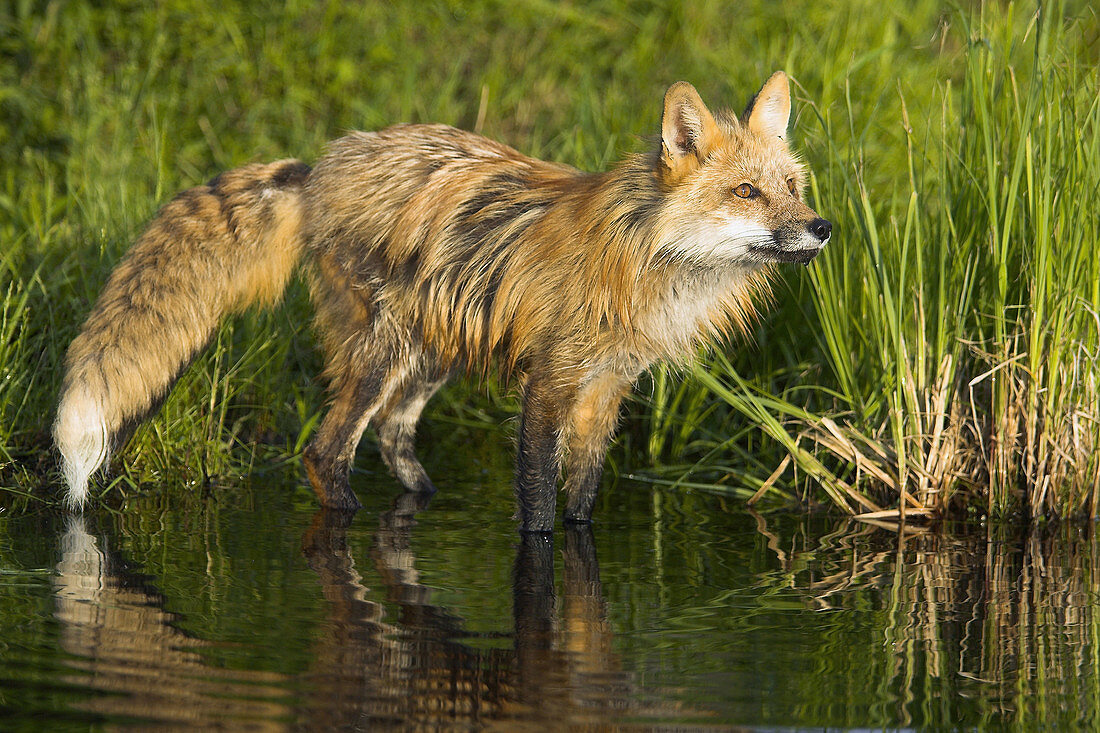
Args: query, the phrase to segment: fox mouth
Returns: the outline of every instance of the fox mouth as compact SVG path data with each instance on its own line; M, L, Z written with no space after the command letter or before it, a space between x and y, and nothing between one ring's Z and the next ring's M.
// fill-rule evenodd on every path
M764 262L807 264L819 254L831 237L832 227L831 223L819 217L799 227L783 227L773 232L770 241L760 241L749 249L754 256Z
M770 238L755 243L748 248L752 256L759 261L767 263L784 263L807 264L818 255L831 238L832 224L824 219L817 217L805 223L793 226L784 226L772 231Z
M783 248L774 244L755 246L751 248L753 255L761 261L768 262L803 264L807 264L815 258L825 245L805 247L794 249Z

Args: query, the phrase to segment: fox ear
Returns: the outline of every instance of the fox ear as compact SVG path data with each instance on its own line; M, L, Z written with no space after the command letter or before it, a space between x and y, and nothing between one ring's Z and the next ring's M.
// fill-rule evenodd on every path
M748 128L755 134L764 137L772 137L785 138L790 115L791 106L788 76L782 71L776 71L766 82L750 104L746 114Z
M680 81L672 85L665 94L662 124L662 158L672 171L678 171L694 157L696 163L706 156L718 132L717 124L696 90L690 83Z

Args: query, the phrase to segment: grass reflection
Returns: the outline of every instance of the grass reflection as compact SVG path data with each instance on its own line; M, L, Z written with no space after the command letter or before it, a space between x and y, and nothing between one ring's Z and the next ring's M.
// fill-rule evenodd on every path
M758 584L769 592L794 591L809 609L846 615L861 610L873 618L880 644L852 652L833 645L847 644L848 636L823 637L814 653L819 674L859 679L853 657L866 653L867 684L877 688L879 700L890 701L886 717L900 725L948 725L956 723L961 698L977 703L975 724L1008 723L1030 730L1076 726L1094 730L1099 720L1097 694L1100 666L1097 657L1097 547L1092 525L911 527L895 533L845 520L823 535L800 523L777 531L756 514L759 529L781 570L760 576Z

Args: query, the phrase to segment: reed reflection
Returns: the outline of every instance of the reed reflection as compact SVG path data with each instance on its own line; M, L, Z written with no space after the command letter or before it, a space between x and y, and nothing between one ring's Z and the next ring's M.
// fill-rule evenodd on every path
M838 522L826 533L801 525L776 529L756 514L758 527L782 570L759 578L762 585L781 583L798 592L809 607L824 611L846 611L876 604L884 655L868 662L891 685L899 722L928 722L913 705L928 698L930 690L982 700L992 719L1015 722L1028 728L1078 726L1094 730L1099 722L1094 689L1100 677L1100 660L1096 641L1100 626L1096 602L1100 595L1097 548L1093 525L1006 526L904 527L890 531L849 521ZM840 675L850 653L819 654L820 659L833 659Z

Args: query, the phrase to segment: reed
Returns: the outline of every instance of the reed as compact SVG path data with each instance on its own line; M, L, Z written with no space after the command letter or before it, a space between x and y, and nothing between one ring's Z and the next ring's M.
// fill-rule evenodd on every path
M799 354L776 389L775 371L764 375L720 352L694 372L695 392L674 403L657 390L655 412L720 399L729 409L711 414L733 435L746 417L783 456L772 463L784 470L742 482L741 492L769 490L794 497L801 478L809 479L828 500L846 512L891 517L976 511L990 515L1095 516L1100 485L1100 424L1097 413L1100 247L1095 198L1100 189L1096 66L1089 61L1097 29L1095 14L1070 19L1066 5L1051 3L1025 9L1011 4L955 13L940 42L947 72L941 79L898 80L896 118L863 115L853 102L866 87L849 78L842 109L814 109L823 136L814 161L816 207L838 219L835 240L792 290L812 303L802 319L787 317L778 325L800 343L817 342L816 352ZM892 151L875 139L878 127L892 124L903 132L903 142ZM934 97L917 107L909 99L917 83L936 86ZM715 473L704 458L692 470ZM696 418L683 409L685 424Z

